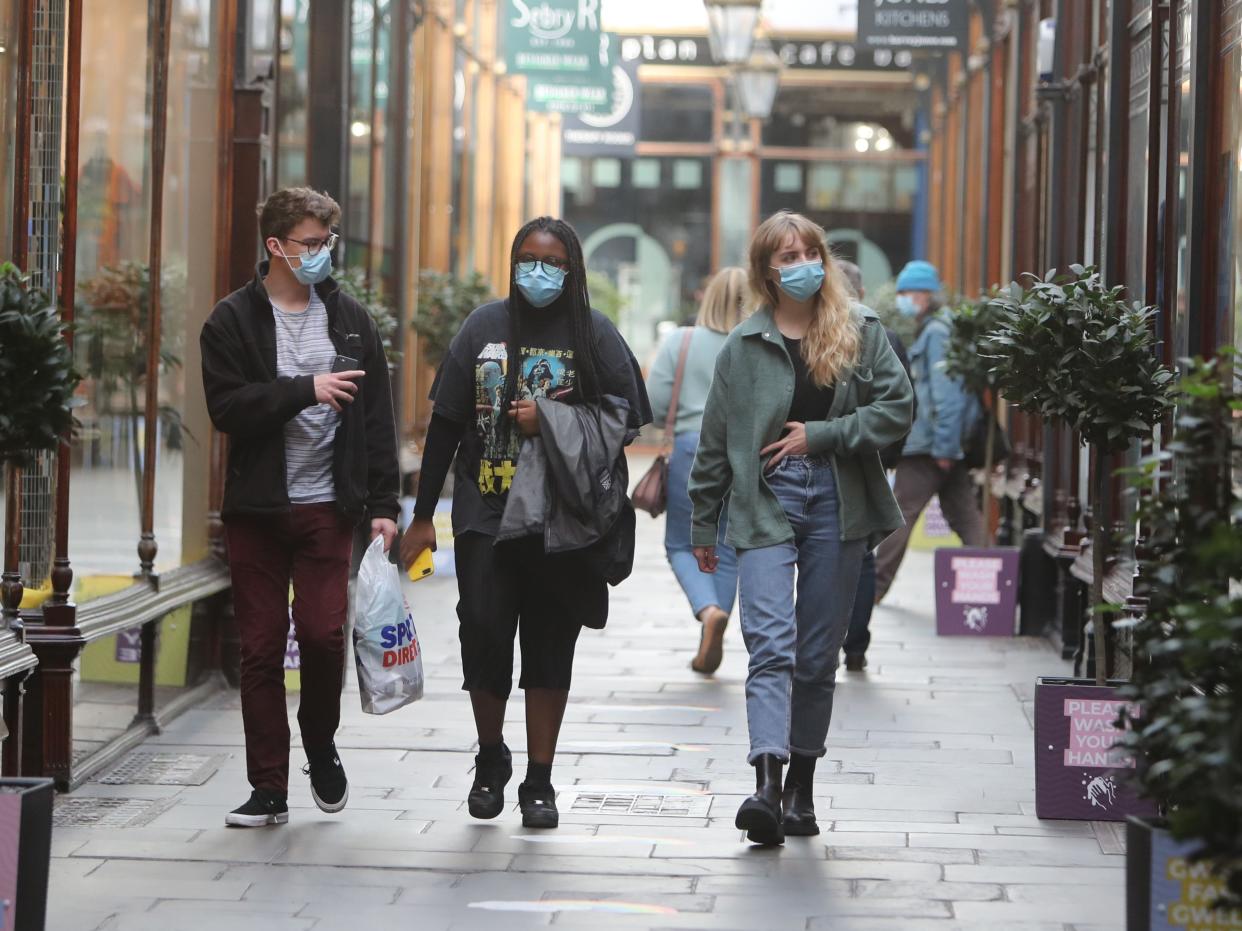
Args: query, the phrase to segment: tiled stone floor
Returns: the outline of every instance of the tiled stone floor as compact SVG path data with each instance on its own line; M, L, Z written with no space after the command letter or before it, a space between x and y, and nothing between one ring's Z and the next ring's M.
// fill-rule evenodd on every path
M663 560L660 523L640 515L640 556L634 577L614 593L612 618L605 633L585 632L580 641L576 680L554 778L561 790L562 828L553 834L525 832L514 809L492 823L473 822L463 810L474 745L469 706L458 689L453 580L440 575L409 589L425 652L429 677L426 700L383 718L361 714L352 668L338 744L352 781L350 806L336 817L314 809L294 748L290 825L250 832L224 829L223 814L246 797L241 720L235 692L190 712L142 748L230 757L203 786L86 785L72 796L149 800L150 806L131 826L68 827L56 829L48 927L54 931L250 931L555 928L868 931L977 929L1103 931L1123 926L1123 859L1090 822L1040 822L1033 815L1030 703L1036 675L1064 673L1064 666L1043 641L936 639L930 612L931 558L911 552L889 604L876 612L870 670L843 679L817 796L824 835L765 851L746 845L732 825L735 808L754 783L745 761L744 652L736 623L730 627L725 664L716 679L702 680L686 668L698 631ZM522 704L516 693L507 734L519 773L525 766Z

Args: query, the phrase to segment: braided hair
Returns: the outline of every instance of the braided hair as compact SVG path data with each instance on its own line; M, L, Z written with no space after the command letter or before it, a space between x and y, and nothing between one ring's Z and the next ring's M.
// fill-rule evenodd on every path
M503 410L507 411L518 395L521 365L522 325L525 315L567 310L569 316L578 396L585 400L598 400L602 393L600 374L602 368L592 316L583 251L576 231L566 221L543 215L528 222L518 232L511 247L510 266L510 282L508 304L510 323L509 343L510 359L506 379ZM548 308L541 310L533 307L517 287L515 266L521 246L530 235L537 232L545 232L557 238L565 247L569 260L564 291Z

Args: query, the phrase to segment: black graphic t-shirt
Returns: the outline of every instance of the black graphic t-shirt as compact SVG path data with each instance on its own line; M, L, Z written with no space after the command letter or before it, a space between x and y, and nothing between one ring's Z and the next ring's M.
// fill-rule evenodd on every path
M435 379L431 393L435 413L468 425L456 458L453 509L454 535L470 531L495 535L517 467L522 435L503 410L508 365L519 364L518 399L549 398L571 404L578 400L578 378L569 313L556 307L529 311L523 318L522 347L515 360L509 346L510 324L506 301L496 301L475 310L455 337ZM614 324L600 313L593 311L593 320L601 366L601 392L626 398L630 405L630 426L635 431L652 419L639 366Z

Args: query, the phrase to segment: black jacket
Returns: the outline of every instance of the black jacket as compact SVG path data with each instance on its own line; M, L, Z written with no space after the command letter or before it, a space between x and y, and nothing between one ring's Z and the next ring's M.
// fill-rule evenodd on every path
M269 267L263 262L254 280L216 304L200 335L203 380L209 414L217 430L231 437L222 516L278 514L290 509L286 478L284 425L315 401L314 376L278 377L274 312L262 281ZM345 405L334 440L333 467L337 507L348 519L397 518L399 482L395 427L387 362L379 332L365 310L330 278L315 288L326 306L330 338L338 353L359 360L359 368L367 372L352 403Z
M628 438L629 402L621 397L605 396L600 403L567 404L544 398L536 400L540 429L537 436L524 439L517 469L507 498L497 538L498 543L538 535L547 553L578 552L585 557L584 568L615 587L632 573L635 544L633 509L628 497L628 469L624 448Z
M905 441L905 437L880 451L881 462L885 469L895 469L901 456ZM898 335L886 327L885 332L892 347L908 376L910 375L911 368L909 358L905 346ZM914 397L914 410L917 414L917 397Z

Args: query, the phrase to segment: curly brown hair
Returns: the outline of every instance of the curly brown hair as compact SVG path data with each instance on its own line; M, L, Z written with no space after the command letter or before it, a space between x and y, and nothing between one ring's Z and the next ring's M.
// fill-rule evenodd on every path
M326 193L316 191L308 187L293 187L275 191L257 209L260 233L266 249L266 241L270 238L284 239L299 223L307 219L314 219L329 227L337 225L341 218L341 209L338 203Z

